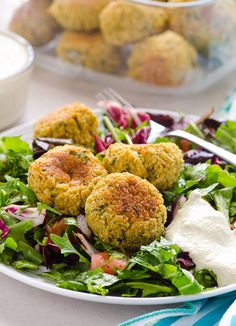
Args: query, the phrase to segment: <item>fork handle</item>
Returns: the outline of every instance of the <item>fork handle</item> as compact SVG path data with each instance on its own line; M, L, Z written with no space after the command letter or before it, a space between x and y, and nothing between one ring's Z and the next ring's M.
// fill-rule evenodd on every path
M206 141L196 136L182 130L175 130L177 131L172 131L168 133L168 136L171 136L180 138L185 139L213 153L225 161L235 166L236 166L236 155L216 145Z

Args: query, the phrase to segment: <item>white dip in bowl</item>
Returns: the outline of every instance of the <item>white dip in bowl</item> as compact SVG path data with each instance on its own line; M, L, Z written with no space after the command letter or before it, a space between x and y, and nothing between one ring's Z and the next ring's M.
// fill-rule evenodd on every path
M15 123L22 115L24 111L30 77L34 64L35 57L33 48L26 40L14 33L5 31L0 31L0 129L3 129Z

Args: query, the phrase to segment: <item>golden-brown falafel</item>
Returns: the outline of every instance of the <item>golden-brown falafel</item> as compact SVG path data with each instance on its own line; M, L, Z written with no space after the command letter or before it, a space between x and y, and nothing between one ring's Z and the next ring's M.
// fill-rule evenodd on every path
M99 14L101 11L111 0L54 0L52 5L49 7L49 12L56 21L64 28L69 30L78 31L92 31L98 29L99 26L98 19Z
M150 35L158 33L164 30L167 22L167 15L165 11L159 8L151 8L147 6L141 5L136 4L121 0L119 0L110 3L104 8L99 17L101 31L106 41L110 44L120 46L135 42L144 38Z
M182 35L193 45L200 51L205 54L208 54L212 46L215 54L216 48L221 45L226 46L230 45L235 36L236 30L236 2L233 0L217 0L203 6L195 6L187 8L178 8L174 9L169 12L169 17L170 29L174 30ZM189 2L193 0L169 0L169 2L179 3L180 2Z
M112 145L107 149L102 163L109 173L120 172L129 172L147 180L161 190L170 189L176 181L183 166L183 154L176 144L172 143L165 143L142 145L126 145L117 143Z
M52 40L60 28L56 22L47 12L47 10L53 0L30 0L25 2L20 6L16 9L10 22L9 29L14 32L20 35L26 39L34 46L40 46L45 44Z
M90 150L72 145L66 145L62 146L59 146L49 151L31 164L29 170L28 182L29 186L35 193L39 201L54 207L65 214L76 216L84 206L87 198L98 180L107 174L106 170L101 164L98 159L94 156Z
M193 46L189 43L180 35L170 30L159 35L150 37L134 46L128 60L128 65L129 69L128 74L132 77L139 80L164 86L176 86L186 81L186 80L193 72L196 66L197 60L197 53Z
M98 120L92 110L83 104L79 103L74 103L74 104L63 107L49 114L42 118L35 124L34 129L34 137L48 137L57 138L72 139L74 143L83 146L88 147L92 147L94 139L93 134L98 128Z
M81 33L65 31L59 39L56 49L57 55L64 60L74 63L78 63L88 68L100 71L108 72L112 72L116 70L120 66L121 62L121 53L120 49L111 45L107 44L104 40L102 36L99 32L95 33Z
M85 210L86 214L86 220L93 233L102 241L115 247L129 251L136 250L142 245L148 244L164 233L164 224L167 216L166 209L163 203L163 198L156 188L147 181L128 173L115 173L109 175L98 182L86 202Z

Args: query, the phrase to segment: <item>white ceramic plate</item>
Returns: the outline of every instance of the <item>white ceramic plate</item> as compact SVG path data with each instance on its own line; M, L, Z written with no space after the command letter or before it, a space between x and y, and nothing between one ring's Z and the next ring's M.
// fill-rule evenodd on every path
M0 272L14 279L39 289L59 295L76 299L87 301L111 304L128 305L155 305L179 303L183 302L203 299L221 295L232 291L236 291L236 284L231 285L205 292L197 295L179 296L160 297L144 298L132 298L108 296L102 296L80 292L77 292L56 287L57 286L29 272L24 272L17 270L13 268L0 263ZM1 134L0 136L16 136L21 135L24 140L30 143L32 142L33 127L33 123L28 123L15 128L10 129ZM169 114L176 115L175 112L162 111L158 110L144 109L141 111ZM96 111L99 113L99 110Z

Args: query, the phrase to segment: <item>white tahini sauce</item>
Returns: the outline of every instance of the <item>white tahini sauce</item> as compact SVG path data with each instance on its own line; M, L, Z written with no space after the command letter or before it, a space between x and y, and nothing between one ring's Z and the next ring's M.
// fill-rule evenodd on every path
M223 286L236 283L236 232L231 230L228 220L223 213L216 210L206 201L202 197L198 190L194 190L190 195L187 201L177 213L173 221L166 229L166 238L179 246L184 251L188 252L195 263L197 270L203 269L205 268L211 270L216 274L218 285Z
M15 40L11 38L6 35L1 35L0 33L0 80L10 76L13 75L18 72L26 65L27 61L27 52L26 48Z

